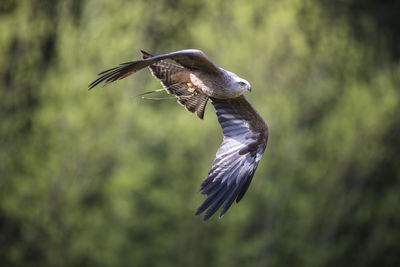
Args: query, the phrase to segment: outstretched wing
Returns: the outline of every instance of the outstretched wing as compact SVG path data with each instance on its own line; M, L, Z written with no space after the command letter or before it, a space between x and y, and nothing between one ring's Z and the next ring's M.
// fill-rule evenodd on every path
M209 218L224 204L220 214L221 218L235 200L239 202L246 192L253 177L259 161L265 150L268 138L268 125L247 100L244 95L238 97L231 99L219 99L211 98L217 114L219 122L222 128L224 138L221 146L217 152L216 157L206 179L202 184L199 191L209 196L199 208L196 214L197 216L207 209L204 220Z
M217 75L221 73L221 71L202 51L193 49L188 49L186 50L182 50L175 52L152 57L147 58L140 60L119 64L121 65L110 69L97 74L101 76L89 85L89 90L101 83L104 82L104 85L124 78L135 73L140 70L153 64L161 60L166 59L171 59L175 61L184 67L190 69L198 70Z

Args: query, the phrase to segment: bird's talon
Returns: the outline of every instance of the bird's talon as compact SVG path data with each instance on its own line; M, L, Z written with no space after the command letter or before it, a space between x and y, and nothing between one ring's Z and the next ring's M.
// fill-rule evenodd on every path
M187 84L188 88L187 90L191 93L195 92L195 88L194 88L192 83L188 82Z

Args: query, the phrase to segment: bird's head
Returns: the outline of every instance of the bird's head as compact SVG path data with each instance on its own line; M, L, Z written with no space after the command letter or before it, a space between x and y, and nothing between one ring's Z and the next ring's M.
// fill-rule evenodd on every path
M252 88L249 82L246 80L237 76L237 75L231 72L228 72L230 75L232 79L233 84L232 85L234 86L232 86L235 91L240 91L242 92L246 90L251 92Z
M241 80L237 82L240 87L244 90L250 91L251 93L252 88L249 82L243 79L239 79Z

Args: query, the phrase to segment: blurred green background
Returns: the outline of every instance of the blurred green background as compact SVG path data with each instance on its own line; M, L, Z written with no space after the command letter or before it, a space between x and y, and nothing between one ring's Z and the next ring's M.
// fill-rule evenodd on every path
M400 266L400 63L400 6L398 1L356 0L329 1L321 0L244 1L190 0L136 1L114 0L1 0L0 8L0 266ZM161 88L146 70L109 86L87 92L87 85L96 78L97 73L119 63L139 58L139 48L155 54L174 51L185 48L200 48L218 65L250 81L254 90L246 96L270 125L269 144L248 192L239 205L234 205L221 220L216 216L206 223L193 214L205 197L196 193L211 165L223 137L212 106L208 105L204 122L172 101L150 102L131 97L141 92Z

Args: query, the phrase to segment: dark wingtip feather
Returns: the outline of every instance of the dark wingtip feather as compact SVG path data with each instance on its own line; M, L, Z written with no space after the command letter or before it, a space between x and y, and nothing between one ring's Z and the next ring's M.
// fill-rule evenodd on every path
M240 190L238 194L236 199L236 203L240 203L239 202L243 197L247 191L254 175L255 171L255 170L257 167L257 165L256 165L249 175L245 183Z
M109 69L99 73L98 76L101 76L99 77L91 83L90 83L88 87L89 87L88 90L90 90L96 86L100 83L109 78L113 76L113 74L114 74L118 73L118 69L121 67L115 67L110 69Z
M240 187L239 185L232 185L234 184L229 185L225 183L221 184L218 184L219 188L214 188L217 183L211 183L202 188L203 193L207 193L208 197L199 208L196 213L196 216L200 215L203 211L208 210L207 211L203 219L205 221L207 220L215 214L221 206L225 203L223 207L219 217L222 217L229 208L233 202L235 198ZM208 192L204 191L207 190Z
M203 212L198 209L195 214L195 216L197 216L201 214Z
M115 70L120 67L114 67L103 71L99 73L98 72L98 76L102 75L109 72L113 70ZM120 65L122 65L121 63Z
M251 182L255 172L257 164L247 171L235 173L235 175L230 175L231 183L226 182L226 181L222 183L223 179L218 179L215 182L215 173L211 170L208 177L202 184L199 191L203 194L206 194L208 197L202 204L196 212L196 216L206 211L204 218L204 222L212 216L221 208L219 218L223 217L235 201L238 202L240 201L246 192ZM236 180L234 182L231 180ZM236 179L241 178L238 180Z
M209 206L215 202L217 198L218 200L219 198L218 196L221 194L220 191L225 188L222 186L220 186L213 191L213 192L208 195L208 197L202 204L198 209L196 213L196 215L198 215L205 211L205 210L209 208ZM222 194L224 194L225 189Z
M230 194L226 199L224 206L223 206L221 211L219 217L220 218L224 215L231 206L233 203L238 194L239 189L240 191L241 185L241 184L235 186Z
M212 201L213 204L211 206L207 211L204 217L204 221L209 219L221 206L225 201L226 199L226 195L229 194L232 189L231 187L225 185L223 191L219 193L217 198Z

